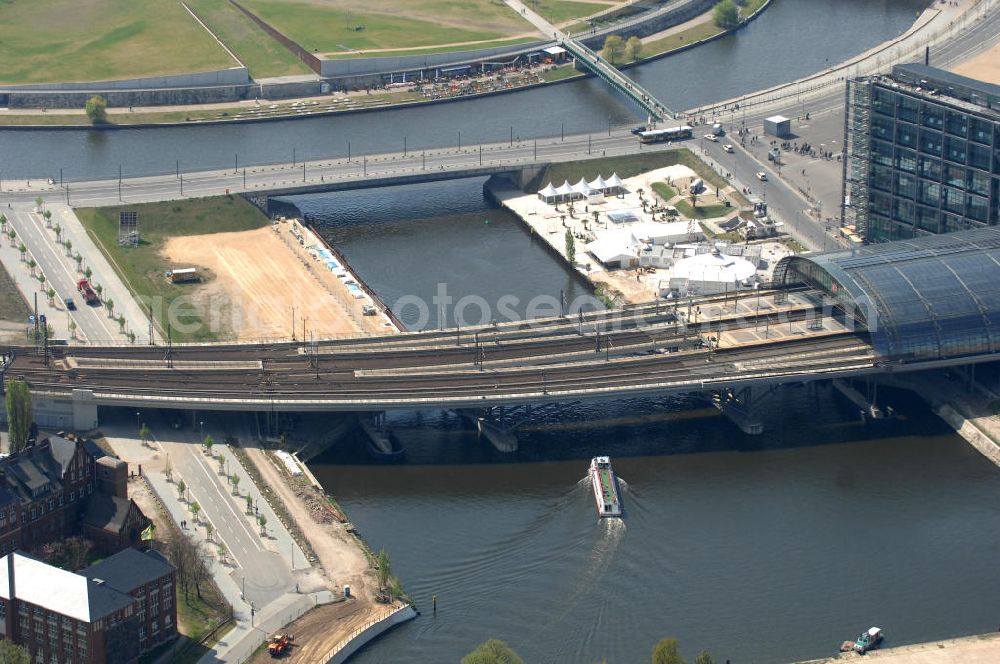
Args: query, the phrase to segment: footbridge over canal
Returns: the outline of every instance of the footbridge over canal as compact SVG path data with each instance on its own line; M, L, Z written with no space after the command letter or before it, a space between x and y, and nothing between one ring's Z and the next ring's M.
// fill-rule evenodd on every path
M576 58L576 69L586 69L608 84L617 92L638 106L653 121L661 121L673 115L671 111L647 90L640 85L583 43L567 36L559 43Z

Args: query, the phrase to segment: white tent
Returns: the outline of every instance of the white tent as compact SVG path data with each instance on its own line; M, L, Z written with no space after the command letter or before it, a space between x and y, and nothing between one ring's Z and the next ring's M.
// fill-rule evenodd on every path
M624 184L623 182L615 172L609 179L605 181L606 190L613 193L617 193L623 188Z
M581 177L580 181L574 185L573 185L572 189L574 193L581 197L585 197L589 195L591 189L585 179Z
M546 187L537 192L539 199L543 200L547 203L553 202L558 196L558 190L549 182Z
M596 179L588 184L588 187L593 190L598 191L603 193L607 187L606 183L602 177L599 174Z
M704 282L714 282L731 284L744 282L757 272L754 264L742 258L723 255L716 253L704 253L681 259L675 264L673 276Z
M567 197L571 197L574 193L573 187L569 184L567 179L561 186L556 189L556 193L561 199L565 200Z
M639 244L630 232L626 230L617 229L598 232L596 240L586 245L586 249L599 261L607 267L631 267L638 264Z

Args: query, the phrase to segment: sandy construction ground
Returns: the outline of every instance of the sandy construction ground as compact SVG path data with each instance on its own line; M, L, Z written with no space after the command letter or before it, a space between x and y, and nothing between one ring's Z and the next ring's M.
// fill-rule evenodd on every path
M211 275L208 283L193 288L192 301L213 316L221 315L223 336L242 341L257 339L289 338L292 332L293 310L297 338L301 338L304 324L307 335L316 338L392 332L383 316L363 316L362 303L350 297L342 283L309 256L288 234L288 223L245 232L226 233L170 238L163 251L173 265L189 265Z
M957 66L952 69L955 73L991 83L1000 85L1000 43L991 49Z

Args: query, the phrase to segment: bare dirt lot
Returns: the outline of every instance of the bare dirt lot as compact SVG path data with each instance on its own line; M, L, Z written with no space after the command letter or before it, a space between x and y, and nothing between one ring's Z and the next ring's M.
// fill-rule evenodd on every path
M952 69L955 73L991 83L1000 85L1000 43L990 49Z
M277 227L266 227L257 230L170 238L162 251L173 264L196 266L214 276L209 283L192 288L192 299L198 306L224 318L220 325L233 339L242 340L291 337L293 320L298 334L302 333L303 323L307 332L317 338L352 335L365 331L392 331L382 326L381 316L363 317L360 313L360 305L348 295L343 285L323 274L307 254L283 240Z
M353 600L316 607L285 627L284 631L293 637L292 646L287 656L282 659L290 664L322 662L324 658L345 636L371 618L365 606ZM272 660L266 650L261 650L250 660L250 664L263 664Z

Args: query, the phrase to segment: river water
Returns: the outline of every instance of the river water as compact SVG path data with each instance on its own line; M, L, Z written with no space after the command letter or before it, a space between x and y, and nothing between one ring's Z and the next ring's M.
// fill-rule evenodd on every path
M346 443L310 466L374 549L382 547L424 615L376 640L352 659L357 664L455 662L487 638L505 639L527 662L564 663L607 661L613 664L647 661L653 644L662 636L677 636L687 658L708 648L719 662L785 662L834 654L841 641L876 623L885 628L888 646L995 630L1000 616L1000 580L994 559L1000 540L1000 471L947 429L921 402L904 393L887 396L904 418L889 424L865 426L827 387L787 388L771 398L766 435L748 438L712 410L683 400L631 401L574 408L555 417L530 420L520 432L521 450L503 459L455 417L442 412L393 418L408 455L405 465L372 466L361 447ZM623 485L624 520L598 520L585 473L590 456L610 454ZM440 609L431 613L433 595Z
M542 240L529 234L524 224L508 211L491 207L483 196L484 178L470 178L444 182L296 197L291 199L309 218L326 240L338 249L361 278L394 310L409 330L455 326L456 319L462 327L500 321L558 315L561 297L568 311L590 310L599 304L590 294L590 286L549 253Z
M350 142L352 155L402 150L404 138L410 151L457 144L460 132L463 145L507 140L511 131L523 138L606 130L608 124L633 123L638 116L598 80L585 80L500 96L411 109L255 124L104 131L79 130L23 131L0 129L0 178L49 177L73 180L117 177L119 166L126 177L234 166L282 162L295 159L346 156ZM751 24L735 34L696 49L631 69L630 73L672 109L683 109L733 97L810 74L896 36L910 26L929 0L774 0L773 5Z
M767 434L751 438L701 402L680 398L587 404L530 416L519 431L520 451L500 456L458 417L442 412L389 414L407 453L402 466L375 466L359 443L346 441L310 466L373 547L390 551L393 567L425 615L371 644L354 658L359 664L456 662L478 643L493 636L508 641L529 662L645 662L656 639L675 634L689 656L704 647L722 662L781 662L832 654L841 641L876 623L886 628L890 643L898 644L994 630L1000 618L1000 580L994 560L1000 540L1000 470L977 454L911 395L881 392L903 417L891 423L867 425L827 387L782 389L765 404ZM485 203L479 178L292 199L390 306L405 296L432 297L441 282L454 297L477 296L491 303L508 294L523 302L564 289L574 297L587 291L517 223ZM599 522L585 474L591 456L609 454L624 482L625 520ZM430 612L433 594L440 598L437 616Z

